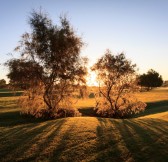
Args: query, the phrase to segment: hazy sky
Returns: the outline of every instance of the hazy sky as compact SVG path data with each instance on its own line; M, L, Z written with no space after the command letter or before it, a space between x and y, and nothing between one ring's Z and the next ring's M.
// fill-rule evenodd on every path
M88 56L92 64L96 59L103 55L106 49L109 48L112 52L117 53L124 52L129 59L139 67L139 73L143 73L152 68L161 74L164 80L168 80L168 0L0 0L0 62L1 64L11 57L8 53L13 53L13 57L17 57L18 55L12 51L17 45L20 38L23 33L30 30L28 23L28 17L33 8L38 10L41 6L43 10L47 11L54 23L58 23L58 17L62 14L66 13L72 25L80 36L82 36L83 40L86 44L82 51L82 55ZM7 69L1 65L0 68L0 79L6 78Z

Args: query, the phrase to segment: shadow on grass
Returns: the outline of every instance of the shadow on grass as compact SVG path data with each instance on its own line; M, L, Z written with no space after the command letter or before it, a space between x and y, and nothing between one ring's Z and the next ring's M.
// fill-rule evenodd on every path
M138 162L145 161L151 161L168 162L168 122L163 120L155 119L157 120L147 119L142 120L138 119L126 119L120 120L97 118L100 124L97 128L98 146L101 146L102 151L98 150L99 153L97 157L96 161L134 161Z
M62 133L60 130L66 121L67 119L48 120L48 121L44 120L21 116L20 114L20 110L16 105L17 100L3 100L5 101L0 101L0 132L1 133L0 138L1 143L0 146L0 161L36 161L39 157L40 154L42 158L45 162L44 158L48 159L53 156L52 155L56 147L57 153L55 153L57 159L58 157L59 159L59 154L65 146L64 140L68 135L68 131L65 135L61 136L58 134ZM55 142L53 146L53 141ZM47 156L42 156L45 155Z
M147 106L144 112L138 113L140 114L130 116L129 118L135 118L144 116L149 115L160 113L168 111L168 100L165 100L161 101L153 102L149 102L148 101ZM86 108L80 108L78 109L79 111L82 115L83 116L98 117L99 117L97 113L96 115L96 112L95 112L93 107L88 107Z
M0 93L5 92L11 92L13 91L5 88L0 88Z
M96 112L95 112L93 107L89 107L85 108L80 108L78 109L79 111L82 115L83 116L91 116L89 117L93 116L92 117L96 116Z
M168 100L162 100L164 101L151 102L147 103L147 107L145 111L139 114L133 116L133 118L140 117L144 116L149 115L160 113L168 111Z
M52 162L59 161L63 162L66 161L77 161L77 157L81 159L82 161L82 159L74 147L78 146L81 142L85 142L85 137L82 137L82 141L78 142L78 135L73 133L75 129L76 131L76 122L74 121L67 124L67 119L63 118L65 119L60 119L38 123L33 123L25 125L20 125L14 128L14 127L3 132L2 137L1 135L0 140L4 141L1 148L0 149L0 161L26 161L24 162L31 161L54 161ZM67 150L69 154L65 154ZM76 140L72 138L75 136ZM88 152L90 151L88 148Z
M118 144L120 141L120 139L116 136L118 136L116 128L113 123L110 127L108 120L110 119L104 118L97 118L100 124L100 125L97 126L97 134L96 132L97 138L97 153L98 153L95 161L105 162L108 161L123 161L123 158L119 155L121 155L121 151Z
M20 115L20 110L17 105L17 100L8 100L6 101L0 101L0 126L3 127L12 126L16 126L18 125L32 123L41 122L44 120L32 118L27 118Z
M24 93L22 92L6 92L2 93L1 91L0 96L1 97L11 97L20 96Z
M60 130L66 121L65 119L57 119L59 120L47 121L49 122L35 123L30 123L26 125L20 125L13 127L10 129L8 128L4 129L4 131L0 138L1 141L3 141L1 145L0 152L0 161L36 161L36 159L38 159L40 154L43 155L47 154L46 158L48 158L48 156L53 156L49 154L53 152L50 150L54 148L55 147L51 148L47 147L50 142L51 144L53 140L59 136ZM56 143L55 143L56 146L58 144Z
M20 111L13 111L9 112L4 112L0 113L0 127L4 127L21 125L26 124L33 123L37 123L45 121L45 120L40 119L36 119L32 117L33 118L27 117L23 117L25 116L20 115Z

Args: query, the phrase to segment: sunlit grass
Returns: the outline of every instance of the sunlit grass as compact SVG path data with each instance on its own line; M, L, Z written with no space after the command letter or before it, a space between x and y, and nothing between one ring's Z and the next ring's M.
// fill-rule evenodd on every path
M86 99L78 99L75 106L77 108L83 108L94 107L96 102L94 98L90 99L88 98Z
M75 162L88 161L128 161L146 161L167 162L168 160L168 91L166 90L157 89L150 92L144 92L137 95L144 101L149 103L146 111L136 118L128 119L114 119L90 117L82 117L58 119L47 121L24 118L19 114L19 109L16 104L18 97L0 97L0 161L54 161L58 162L71 161ZM94 105L95 99L90 99L84 100L80 99L75 107L83 109L88 109Z
M144 102L154 102L159 101L168 100L168 88L155 88L157 89L153 89L152 91L137 93L136 96L138 99Z
M168 102L168 88L156 88L151 91L145 92L136 93L135 96L136 96L138 100L148 103L150 102L165 101L167 100ZM86 99L77 99L73 101L77 103L76 104L75 107L77 108L81 108L94 107L96 102L94 98L90 98Z

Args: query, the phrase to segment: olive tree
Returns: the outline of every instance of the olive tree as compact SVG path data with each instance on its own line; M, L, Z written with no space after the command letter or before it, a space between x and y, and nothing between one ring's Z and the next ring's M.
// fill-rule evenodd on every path
M117 55L113 55L110 50L107 50L105 54L96 62L92 68L92 70L96 72L97 76L97 79L99 83L99 92L101 96L101 97L98 98L96 108L98 114L102 116L111 117L115 117L117 118L129 116L129 115L138 113L146 107L146 104L137 100L133 94L136 90L137 86L136 85L136 65L131 63L132 62L128 60L123 53Z
M41 114L48 117L53 117L57 116L60 109L70 105L70 103L66 103L68 99L73 91L74 87L80 84L81 85L85 83L85 74L87 73L85 65L87 59L81 59L80 52L83 45L82 39L78 36L77 36L69 22L66 17L60 17L60 25L53 25L52 21L48 18L47 14L40 12L33 11L29 19L29 23L31 27L31 32L23 34L22 38L19 45L15 50L20 53L20 58L16 59L11 59L6 63L9 68L9 72L8 76L11 81L15 83L23 83L29 86L28 87L33 96L39 97L42 103L42 110L39 110ZM30 108L31 103L36 103L38 98L29 97L28 105ZM32 110L34 115L37 116L36 111Z

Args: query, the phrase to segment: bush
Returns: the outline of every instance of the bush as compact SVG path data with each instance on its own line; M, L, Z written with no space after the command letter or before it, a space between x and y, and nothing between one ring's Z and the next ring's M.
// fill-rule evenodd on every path
M135 99L128 99L124 98L122 102L121 100L119 105L118 103L117 107L114 102L112 108L111 107L107 101L103 99L99 99L97 102L97 106L94 109L96 112L98 116L105 117L122 118L127 118L131 116L132 115L137 114L144 111L147 105L144 103L140 101L136 101Z
M81 114L77 109L73 108L60 108L57 113L56 116L57 118L64 117L74 117L81 116Z
M19 99L19 106L20 106L22 110L21 111L21 115L27 116L30 117L46 119L53 119L67 117L81 116L80 112L77 109L73 108L71 104L68 105L70 106L67 106L68 104L61 105L65 107L61 107L57 109L59 110L53 110L49 111L46 107L46 106L42 98L40 97L35 97L34 99L30 99L26 97L23 97Z
M89 96L89 98L95 98L95 94L94 93L90 93Z

